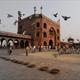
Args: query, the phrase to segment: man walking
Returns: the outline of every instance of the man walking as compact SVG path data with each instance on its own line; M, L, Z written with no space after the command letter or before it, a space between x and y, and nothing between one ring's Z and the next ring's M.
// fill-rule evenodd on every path
M11 55L12 51L12 47L10 45L9 50L9 55Z

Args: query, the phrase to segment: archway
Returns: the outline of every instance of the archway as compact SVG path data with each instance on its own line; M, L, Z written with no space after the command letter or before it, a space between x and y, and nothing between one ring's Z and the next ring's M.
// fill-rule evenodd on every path
M7 40L4 38L2 38L1 41L1 47L3 48L7 47Z
M50 41L50 45L53 44L52 46L54 47L51 47L55 49L56 45L57 47L56 42L56 32L54 28L52 27L50 27L49 32L50 38L51 36L50 40L53 39L55 40ZM53 43L54 41L54 45Z
M45 40L43 44L44 49L47 49L47 42Z
M7 43L8 44L10 44L10 46L14 47L14 41L11 39L9 39Z
M53 41L51 40L49 40L49 48L52 49L53 49Z
M22 39L20 42L20 47L23 48L24 48L24 41Z
M29 46L29 42L27 40L25 43L25 47Z
M14 44L15 48L18 48L19 46L19 41L18 40L14 40Z
M47 42L45 40L44 42L44 46L47 46Z
M55 35L55 31L53 27L52 26L49 30L49 35L54 36Z

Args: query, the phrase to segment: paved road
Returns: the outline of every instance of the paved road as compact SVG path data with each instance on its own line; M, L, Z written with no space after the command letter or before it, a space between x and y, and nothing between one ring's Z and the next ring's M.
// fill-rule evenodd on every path
M80 55L73 55L61 56L56 59L52 56L46 55L48 54L36 53L38 54L34 53L36 54L29 54L29 56L19 55L12 55L10 56L6 55L6 57L8 57L24 61L26 61L34 63L37 65L46 65L50 67L58 68L60 69L60 73L56 75L52 75L46 72L42 72L38 71L35 67L35 69L31 69L21 65L12 63L8 61L9 62L0 59L0 78L1 78L0 80L80 80ZM17 53L19 54L18 51Z
M13 49L13 50L12 54L15 55L21 55L25 54L25 49ZM0 49L0 55L8 55L8 49Z
M25 66L24 66L17 64L7 61L0 59L0 80L53 80L54 79L53 75L52 75L48 73L39 71L35 69L28 68Z

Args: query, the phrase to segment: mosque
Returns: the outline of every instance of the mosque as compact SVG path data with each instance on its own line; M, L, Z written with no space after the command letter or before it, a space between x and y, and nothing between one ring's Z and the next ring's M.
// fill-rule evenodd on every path
M18 14L18 34L22 34L31 36L31 41L30 42L32 43L28 43L27 41L27 46L36 46L36 48L41 47L45 47L43 46L47 47L50 47L52 49L59 48L60 46L60 22L58 21L59 22L54 21L47 17L48 16L43 15L42 11L42 7L40 7L41 12L40 13L36 13L36 7L34 7L34 14L31 15L27 17L22 19L21 17L21 13L19 11Z

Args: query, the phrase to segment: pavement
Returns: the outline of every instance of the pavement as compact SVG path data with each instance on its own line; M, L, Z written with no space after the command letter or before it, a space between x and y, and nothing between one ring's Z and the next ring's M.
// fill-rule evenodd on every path
M27 67L22 65L13 63L9 61L7 61L0 59L0 80L53 80L54 79L53 75L49 74L45 72L40 72L42 71L37 70L34 68L35 69L29 68Z
M52 79L57 80L80 80L80 54L75 54L61 55L59 57L59 54L56 58L54 54L57 54L57 52L43 52L31 53L30 52L28 56L25 55L25 51L24 53L17 54L17 55L12 53L11 55L6 55L8 54L4 55L0 55L0 57L4 57L7 58L11 60L13 59L18 61L25 62L32 64L35 64L36 65L35 69L37 70L41 67L45 67L44 66L48 67L48 70L44 72L46 72L46 74L49 70L54 69L55 69L55 68L60 70L60 72L56 75L54 75L50 77L48 77L49 79L48 80L54 80ZM47 80L47 79L48 78L44 79L42 80Z

